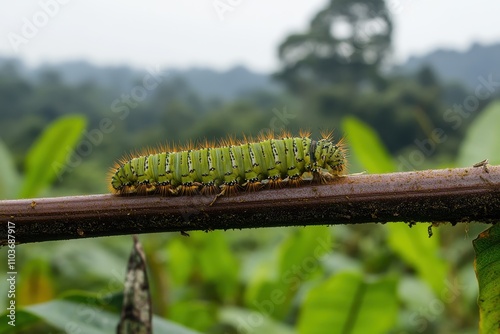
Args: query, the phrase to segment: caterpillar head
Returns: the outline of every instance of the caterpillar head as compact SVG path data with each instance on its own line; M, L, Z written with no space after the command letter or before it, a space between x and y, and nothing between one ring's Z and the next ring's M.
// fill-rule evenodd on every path
M320 168L324 168L328 170L331 174L336 175L341 174L345 168L346 163L345 150L343 146L342 142L335 143L328 139L322 139L317 141L314 150L314 156L316 163Z
M116 191L118 191L122 189L124 185L123 184L119 178L118 176L118 172L113 175L112 174L111 180L111 184L112 188Z
M123 169L123 165L117 164L116 164L114 168L112 168L109 172L109 177L111 178L110 187L109 189L114 193L121 193L119 194L127 193L127 191L130 185L129 181L127 180Z

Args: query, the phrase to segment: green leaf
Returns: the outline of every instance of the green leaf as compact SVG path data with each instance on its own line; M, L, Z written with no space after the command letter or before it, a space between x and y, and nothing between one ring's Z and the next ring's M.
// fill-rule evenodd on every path
M20 309L16 309L15 314L12 314L10 319L8 313L2 314L2 319L6 320L0 322L0 333L7 334L14 333L18 333L23 331L31 330L34 332L39 332L40 328L43 324L43 319L32 313L25 310ZM55 329L51 326L44 326L50 328L50 331L42 331L50 333ZM11 324L8 323L11 322Z
M500 131L497 130L500 123L500 101L494 101L488 105L474 121L470 126L468 130L464 141L460 148L457 165L463 167L470 166L487 158L491 164L500 164Z
M309 275L302 275L302 279L308 278L303 276L313 275L313 272L319 269L319 258L324 254L331 250L332 242L329 228L325 226L308 226L307 228L297 229L291 233L284 242L280 245L279 254L279 276L283 277L295 271L294 268L299 267L303 268L308 267L302 270Z
M19 191L19 176L16 170L14 162L12 156L7 148L4 143L0 140L0 199L10 199L14 198Z
M39 326L41 322L45 323L57 330L66 333L89 333L100 334L115 333L117 325L120 319L120 315L103 310L93 303L78 303L68 300L60 299L16 310L16 326L12 327L4 321L0 322L0 333L15 333L23 330L30 331L35 326ZM153 333L195 334L196 332L156 316L153 319ZM2 314L2 319L8 319L6 314Z
M294 297L302 285L316 276L322 269L320 262L320 258L331 249L331 240L329 228L324 226L309 226L305 228L292 229L288 237L279 245L277 259L267 254L268 259L255 269L250 283L245 293L245 301L247 306L258 310L262 313L281 320L287 315Z
M231 250L228 242L227 237L223 231L214 231L208 235L205 233L192 233L190 238L194 241L200 242L201 246L197 255L198 257L200 271L206 280L215 286L216 291L225 299L229 299L234 298L238 283L239 265L238 261Z
M388 228L389 233L388 240L389 245L407 264L415 269L418 273L420 278L424 280L432 289L439 296L445 286L448 270L448 265L443 259L439 257L439 231L435 228L431 239L428 236L428 225L419 223L411 227L403 223L392 223Z
M386 173L395 171L396 168L391 156L385 147L377 134L371 127L354 117L345 117L342 123L343 132L347 134L347 142L351 151L356 157L356 158L369 173Z
M250 308L256 308L263 314L272 316L275 315L276 310L276 306L281 306L285 300L283 288L283 282L280 283L277 277L278 260L276 252L270 249L265 252L261 251L253 256L257 261L250 274L251 275L244 296L246 306ZM273 296L270 295L275 291Z
M58 283L59 290L73 289L76 283L79 287L91 289L98 284L106 285L108 292L123 291L123 283L125 279L126 265L124 260L127 256L128 247L131 239L125 237L120 238L85 239L69 241L62 241L45 245L49 252L48 254L39 250L38 254L42 254L51 261L54 270L60 274L64 279ZM122 249L114 250L112 243L116 247L123 244L127 245ZM85 248L85 252L81 251Z
M277 284L278 289L284 293L285 300L282 304L276 303L278 317L284 317L288 311L293 298L301 286L316 276L314 275L323 271L320 262L322 255L331 251L332 241L329 228L324 226L307 226L309 227L295 229L280 246L278 258L279 264L279 268ZM274 297L273 290L267 297Z
M42 190L53 182L56 177L61 177L68 156L78 142L81 135L86 126L86 117L77 115L63 116L50 125L35 142L29 150L25 163L25 177L22 185L20 195L21 198L34 197Z
M478 303L480 311L480 315L479 334L500 333L500 224L496 224L480 234L473 242L476 257L475 262L475 269L479 287L479 294Z
M182 287L188 285L188 281L193 272L194 266L194 256L192 248L186 246L184 242L178 238L172 238L168 243L167 247L168 259L168 266L169 268L168 273L172 281L175 286Z
M380 279L375 281L365 280L361 274L344 272L332 276L326 281L310 290L304 302L298 322L298 334L334 334L339 333L360 334L369 333L373 334L382 333L387 333L396 323L398 309L397 294L397 281L394 277Z
M260 312L251 310L233 307L223 307L220 311L220 319L224 324L228 324L237 329L237 333L254 334L268 333L279 334L294 334L295 332L293 329L282 322L279 322Z
M197 300L190 300L188 301L182 301L170 304L168 310L168 318L177 323L187 325L191 328L202 332L206 332L217 323L218 310L216 305L209 302Z

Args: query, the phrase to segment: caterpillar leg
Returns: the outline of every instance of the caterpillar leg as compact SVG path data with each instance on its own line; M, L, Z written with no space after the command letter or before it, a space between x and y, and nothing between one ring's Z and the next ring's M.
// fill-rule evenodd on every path
M202 195L210 196L213 195L218 194L218 193L220 190L221 189L217 186L213 184L211 185L204 185L201 187L201 191L200 191Z
M184 186L180 186L181 188L179 192L179 195L187 195L189 196L194 195L199 193L199 186L197 185L192 185L188 186L186 185L182 185Z
M136 190L137 194L142 195L146 195L154 190L154 186L153 186L148 183L142 183L144 184L139 184L136 188Z
M200 188L203 184L198 182L193 182L191 183L181 184L174 188L169 187L162 191L167 195L194 195L200 193Z
M327 184L332 181L338 178L340 176L338 175L334 175L328 172L324 171L316 171L318 172L313 172L313 182L316 182L320 184Z
M322 184L327 184L346 176L347 175L332 174L326 171L320 171L316 177L313 176L313 181L316 181ZM362 173L350 174L353 175L361 175L366 173L364 172L360 172Z
M168 185L166 186L162 186L162 188L160 188L160 194L164 195L162 196L177 195L177 188L172 188L172 186Z
M294 177L289 177L287 181L290 186L293 187L298 187L302 185L304 181L301 176L296 176Z
M283 188L284 184L284 181L280 178L270 178L266 184L267 188L272 189L279 189Z
M257 191L263 188L265 186L259 181L249 181L245 183L244 182L243 186L246 190L250 192Z
M326 183L325 181L325 177L326 176L322 175L321 171L313 171L312 173L313 177L312 182L315 183L322 184Z
M220 186L221 191L217 194L215 196L211 203L210 202L209 206L212 206L218 198L224 195L232 195L237 193L240 187L237 183L233 184L224 184Z

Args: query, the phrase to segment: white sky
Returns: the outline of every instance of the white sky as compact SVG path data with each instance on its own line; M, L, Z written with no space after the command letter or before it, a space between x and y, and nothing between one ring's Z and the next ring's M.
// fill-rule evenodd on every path
M307 26L312 16L326 4L327 0L311 0L294 3L286 0L189 0L175 1L171 0L115 1L37 0L14 1L0 0L0 56L18 56L31 65L47 62L54 63L61 61L83 59L98 64L114 65L127 64L138 68L153 65L169 68L199 66L225 69L241 64L260 72L269 72L278 68L277 46L290 32L302 32ZM500 12L500 1L494 0L459 1L455 0L386 0L395 24L394 47L396 60L403 61L411 54L420 55L439 47L465 50L473 41L488 44L500 41L500 30L498 26L498 16ZM32 36L24 34L26 43L19 45L16 53L8 40L14 33L23 38L23 26L26 31L26 20L39 25L36 32L28 31ZM222 21L212 3L217 2L231 4L233 10L226 12ZM44 5L47 12L53 11L52 16L45 14L43 10Z

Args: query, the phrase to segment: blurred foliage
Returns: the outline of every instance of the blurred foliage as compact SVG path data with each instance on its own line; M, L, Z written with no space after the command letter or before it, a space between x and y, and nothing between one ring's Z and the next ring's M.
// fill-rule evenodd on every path
M497 224L480 234L473 242L476 255L476 259L474 264L476 273L478 278L479 288L479 295L478 300L480 311L480 315L479 334L485 334L498 332L500 320L500 283L498 277L500 270L500 225Z
M367 125L353 117L346 117L342 123L342 127L345 133L348 134L347 139L350 150L367 172L372 173L386 173L395 171L395 166L389 153L383 145L379 137L370 126Z
M0 323L0 331L5 334L10 333L84 333L107 334L116 332L116 326L120 319L119 308L108 304L108 300L114 298L114 296L106 296L106 299L96 296L81 292L75 293L56 300L31 306L17 311L16 318L16 327L11 326L4 322ZM198 333L164 319L154 315L153 320L153 333L192 334Z
M394 327L397 319L397 312L398 302L396 296L397 279L389 278L374 280L370 278L365 278L360 274L346 271L333 276L323 283L316 286L309 292L305 299L302 313L298 323L298 333L302 334L311 333L339 334L346 333L358 334L367 333L386 333ZM383 316L379 314L381 309L385 310Z
M0 198L5 199L9 199L14 198L17 194L16 188L20 181L19 174L15 167L11 154L5 144L0 140L0 170L2 170L2 173L0 173Z
M20 198L34 197L45 187L51 183L57 177L61 177L66 168L68 158L72 154L78 155L78 150L73 153L73 149L78 142L86 124L86 119L82 116L65 116L60 118L52 124L42 133L40 137L30 149L27 154L25 162L25 174L24 181L21 186Z
M460 108L475 95L459 84L442 83L429 66L408 74L387 73L383 66L391 46L392 23L384 2L331 0L312 20L308 30L288 36L278 48L282 66L276 76L288 90L284 92L249 91L230 101L203 99L180 78L167 78L139 100L132 97L142 86L143 78L136 78L132 87L123 91L93 83L67 84L56 72L48 71L33 81L10 64L0 65L0 197L73 195L107 192L106 172L116 159L144 147L210 140L287 129L296 134L299 129L310 129L316 138L322 130L334 130L337 138L345 135L349 154L349 171L375 173L440 167L467 166L487 158L498 164L498 120L499 110L498 91L479 101L473 112L464 113ZM182 325L203 333L331 333L341 322L348 333L476 333L478 324L477 285L472 266L474 256L470 239L485 229L479 225L441 226L429 240L424 223L410 228L403 224L260 229L243 231L191 232L189 238L172 234L141 235L147 259L155 316L153 323L157 332L190 333ZM17 328L0 323L0 332L112 332L118 322L125 269L131 242L129 236L17 246L18 296ZM71 149L85 144L90 152L69 164L56 179L52 162L66 160ZM7 307L7 286L0 285L0 307ZM0 261L0 279L5 281L6 261ZM6 258L6 249L0 249L0 257ZM67 293L75 289L86 291Z
M54 281L52 276L51 269L48 262L40 258L34 258L26 263L23 269L24 274L21 278L18 285L19 290L17 301L20 306L25 306L44 302L54 298L54 286L53 288Z
M497 101L487 106L471 127L469 129L463 145L461 147L457 164L459 166L469 166L485 159L488 159L491 164L496 165L500 164L500 155L498 154L500 151L500 133L498 130L498 126L500 123L500 101Z

